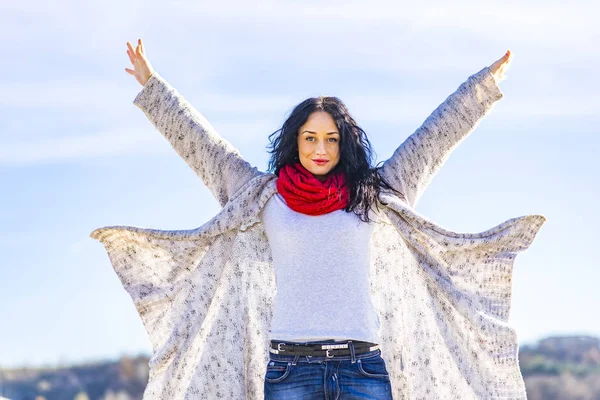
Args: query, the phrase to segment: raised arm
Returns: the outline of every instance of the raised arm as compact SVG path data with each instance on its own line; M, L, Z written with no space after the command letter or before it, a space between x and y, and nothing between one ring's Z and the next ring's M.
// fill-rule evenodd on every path
M145 53L144 45L140 37L136 49L127 41L127 53L134 69L126 68L124 70L135 78L144 87L134 100L134 104L142 110L153 124L171 144L176 151L203 181L222 207L249 180L262 173L243 159L240 154L230 143L220 136L208 121L154 70Z
M175 150L204 182L222 207L236 191L252 178L263 173L243 159L238 150L229 142L220 136L206 118L189 103L164 79L157 72L153 72L141 91L134 100L134 104L141 109L156 128L171 144Z
M472 75L452 94L434 110L421 126L398 147L390 158L383 163L380 173L385 180L395 189L401 192L406 198L410 206L414 208L419 199L432 179L449 157L453 150L472 132L496 101L500 100L503 96L489 67L486 67Z

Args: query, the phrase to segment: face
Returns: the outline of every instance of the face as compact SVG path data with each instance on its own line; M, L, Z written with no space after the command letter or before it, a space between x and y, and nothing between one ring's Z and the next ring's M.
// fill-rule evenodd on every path
M323 182L327 179L327 175L338 163L340 158L339 143L341 137L334 120L329 113L322 111L312 112L305 124L300 127L297 139L300 163L318 179ZM313 160L326 160L327 162L322 164L318 164Z

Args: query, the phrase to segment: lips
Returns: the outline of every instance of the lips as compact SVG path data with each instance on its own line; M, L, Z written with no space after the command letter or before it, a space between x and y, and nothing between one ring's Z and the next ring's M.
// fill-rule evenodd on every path
M314 162L319 165L323 165L327 163L329 161L327 160L317 159L313 159L313 163Z

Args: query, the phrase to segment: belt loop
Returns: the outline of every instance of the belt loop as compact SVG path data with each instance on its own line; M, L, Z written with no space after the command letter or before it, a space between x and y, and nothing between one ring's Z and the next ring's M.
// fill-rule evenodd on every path
M356 361L356 357L355 352L354 345L351 340L347 342L349 343L348 344L350 349L351 357L351 362L353 365Z
M300 356L298 355L296 355L293 360L292 362L292 366L293 365L295 366Z

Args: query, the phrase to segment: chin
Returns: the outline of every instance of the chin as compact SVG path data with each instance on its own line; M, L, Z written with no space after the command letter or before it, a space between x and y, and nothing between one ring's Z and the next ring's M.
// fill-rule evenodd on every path
M307 167L307 166L303 164L303 165L307 170L316 175L326 175L334 169L329 166L329 163L324 166L321 167L317 166L311 161L311 165Z

